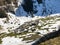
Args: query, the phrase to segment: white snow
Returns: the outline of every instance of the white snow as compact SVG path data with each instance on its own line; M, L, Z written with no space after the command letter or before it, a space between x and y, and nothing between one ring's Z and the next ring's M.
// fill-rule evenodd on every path
M24 1L22 0L17 0L18 2L18 6L22 4L21 3Z
M39 17L35 16L34 18L28 17L23 17L25 16L19 17L18 17L13 14L9 12L10 13L6 13L8 14L8 18L9 18L7 22L6 18L1 19L0 17L0 24L3 28L4 31L1 31L4 32L10 33L7 31L10 30L11 30L11 31L17 28L21 25L25 23L26 22L30 22L28 21L35 20L40 18L42 17ZM5 22L6 20L6 24ZM0 33L1 33L1 32L0 32Z
M27 22L32 20L32 18L28 17L18 17L18 18L20 21L21 26L23 24L25 23L23 22Z
M41 33L41 35L44 35L48 33L48 31L46 30L39 30L41 31L37 31Z
M23 10L23 7L22 9L21 5L23 1L24 0L17 0L18 2L18 7L19 5L18 9L16 8L15 7L16 14L20 15L24 15L19 17L17 16L16 16L13 14L9 12L8 14L7 12L9 20L7 22L6 18L0 18L0 27L1 25L3 29L0 29L0 33L7 32L5 33L9 33L8 29L9 30L12 31L20 26L26 22L28 22L32 20L36 20L42 18L47 18L45 17L40 16L38 15L42 15L43 8L43 4L39 4L38 5L37 0L34 1L37 2L33 4L38 7L36 9L39 11L35 14L34 15L35 17L34 18L30 17L26 17L24 16L28 14ZM60 16L60 13L57 12L60 12L60 6L55 6L60 4L60 2L56 0L57 1L53 0L49 0L51 1L47 0L45 1L46 5L45 3L48 14L50 14L51 10L53 14L54 13L58 13L56 14L48 15L47 17L54 17L55 15L56 18L53 20L46 20L48 21L44 22L41 20L39 21L38 26L40 26L44 24L47 24L47 25L42 27L42 29L41 30L36 28L36 29L33 33L29 33L22 35L19 36L22 37L27 37L25 38L30 37L32 37L30 36L37 33L35 32L39 32L41 35L39 36L42 36L48 33L55 31L57 31L59 26L60 26L60 21L57 19L60 19L60 18L59 18L56 16ZM23 38L7 37L5 37L1 40L3 41L2 44L0 44L1 45L31 45L33 43L26 43L26 41L22 41ZM27 32L32 32L31 29L32 28L34 28L34 26L32 26L28 28L30 30ZM50 23L51 26L49 27L49 25L47 23L49 22L50 21L51 25ZM47 30L46 29L46 28L50 28ZM13 6L14 6L13 2L12 5ZM24 30L27 31L27 29ZM17 10L17 11L16 12L16 10ZM49 10L49 11L48 12L48 10ZM47 15L47 14L46 13L46 15ZM36 17L36 15L37 15L37 16ZM5 24L5 22L6 22L6 23ZM54 24L53 25L53 23L54 23ZM44 28L45 28L45 29L44 30ZM54 30L54 28L55 28L55 29Z
M56 23L55 24L51 24L53 25L49 28L51 28L55 27L57 31L58 29L58 28L60 25L60 21L56 21Z
M7 13L9 18L9 21L7 21L6 23L4 23L6 21L6 18L0 18L0 25L2 26L3 29L2 30L0 30L0 33L6 32L9 33L8 30L13 31L15 29L18 28L20 25L24 24L25 22L28 22L32 20L37 20L41 18L46 18L46 17L38 17L38 16L36 16L34 18L31 18L31 17L24 17L23 15L22 17L17 17L17 16L15 16L14 14L11 13ZM54 16L51 15L50 17L53 17L56 16L54 20L46 20L46 22L43 22L42 20L39 20L38 26L44 25L43 24L47 24L47 25L42 27L42 29L41 30L36 28L36 31L32 33L28 33L23 35L20 35L20 37L23 37L26 36L26 37L30 37L32 34L35 34L36 32L40 32L41 35L42 36L48 33L50 33L50 32L57 31L59 26L60 26L60 21L59 20L57 20L57 18L59 19L57 16L59 16L60 14L53 14ZM15 37L6 37L1 40L3 41L1 45L31 45L31 43L26 43L26 41L22 41L22 39L21 38L15 38ZM29 29L34 28L34 26L32 26L28 28L30 31L29 32L31 32L31 30ZM51 26L49 27L49 25L47 23L50 21L51 24L50 24ZM48 32L46 29L43 28L49 28ZM25 29L25 31L28 29ZM54 28L56 28L55 30ZM58 15L56 16L56 15ZM51 21L53 21L51 22ZM46 22L48 22L46 23ZM21 24L19 25L19 24ZM47 16L48 17L48 16ZM53 24L54 23L54 24Z
M26 41L22 41L22 38L18 38L12 37L6 37L2 39L2 44L0 45L32 45L29 43L24 42Z

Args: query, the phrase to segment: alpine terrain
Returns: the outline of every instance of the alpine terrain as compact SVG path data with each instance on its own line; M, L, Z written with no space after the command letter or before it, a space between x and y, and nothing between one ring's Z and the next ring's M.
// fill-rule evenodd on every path
M59 3L60 5L60 0L0 0L0 45L60 45L60 8Z

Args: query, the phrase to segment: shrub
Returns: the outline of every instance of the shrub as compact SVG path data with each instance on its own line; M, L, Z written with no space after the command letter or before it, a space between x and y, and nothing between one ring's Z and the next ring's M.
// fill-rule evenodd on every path
M0 9L0 18L7 18L7 15L4 10Z

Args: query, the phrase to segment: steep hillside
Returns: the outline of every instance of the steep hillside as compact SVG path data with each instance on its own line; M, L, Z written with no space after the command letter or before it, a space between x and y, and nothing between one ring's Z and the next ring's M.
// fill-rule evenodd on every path
M39 39L40 37L44 36L44 35L55 31L58 31L58 27L60 26L60 14L54 14L50 16L47 16L47 17L38 17L38 16L35 16L34 18L30 18L30 17L17 17L14 14L11 14L11 13L7 13L8 14L9 20L7 21L7 18L4 18L2 19L2 18L0 18L0 43L1 45L8 45L9 44L9 45L12 45L13 42L13 45L19 45L19 44L22 44L22 45L28 45L29 44L29 45L32 45L34 41L35 42L37 39ZM14 41L12 42L12 39L14 39ZM10 39L9 41L8 39ZM5 43L5 41L7 42ZM18 43L17 40L18 40ZM19 41L21 41L19 42ZM23 44L23 43L25 43ZM15 42L16 42L16 43ZM21 42L21 43L20 42Z
M60 1L58 0L0 0L0 45L31 45L35 43L36 41L40 39L43 40L48 38L51 37L51 35L47 35L52 33L53 38L54 36L53 40L52 38L48 40L46 40L46 41L39 44L40 45L50 45L48 44L53 45L59 45L60 44L59 40L60 42L60 30L59 32L60 24L60 5L59 7ZM57 32L58 33L53 33L53 32ZM47 38L45 38L46 36ZM58 14L55 14L56 13Z
M54 38L44 42L38 45L59 45L60 43L60 36L55 38Z
M25 1L26 0L22 1L22 2L18 8L16 12L16 14L17 16L25 16L29 14L34 14L38 16L46 16L51 14L60 13L60 6L59 5L60 4L60 0L31 0L32 1L32 3L27 0ZM33 9L30 12L29 11L27 13L26 8L28 8L28 7L32 7L32 8L27 9L28 11L29 9ZM28 4L28 5L26 4L28 2L31 3L31 4ZM25 5L25 7L21 5ZM30 5L32 5L30 6ZM33 4L32 4L33 3ZM26 6L27 5L27 6ZM26 8L25 7L26 7ZM32 13L31 13L32 12Z

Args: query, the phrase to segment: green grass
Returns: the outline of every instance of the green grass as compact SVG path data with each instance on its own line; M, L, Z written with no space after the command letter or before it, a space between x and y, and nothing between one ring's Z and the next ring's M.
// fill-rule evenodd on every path
M20 37L16 37L22 35L26 35L28 32L16 33L11 32L11 33L6 34L8 33L1 33L0 36L0 44L2 42L1 39L5 37L9 37L7 36L12 37L14 36L16 38L22 38Z
M29 40L35 40L41 37L42 36L37 35L39 34L35 34L30 37L26 38L24 37L23 39L24 41Z

